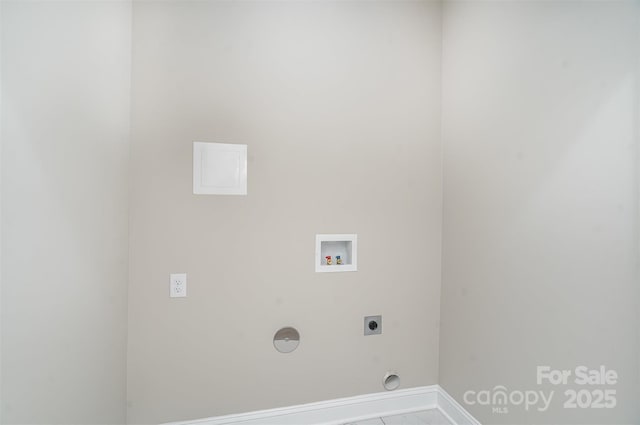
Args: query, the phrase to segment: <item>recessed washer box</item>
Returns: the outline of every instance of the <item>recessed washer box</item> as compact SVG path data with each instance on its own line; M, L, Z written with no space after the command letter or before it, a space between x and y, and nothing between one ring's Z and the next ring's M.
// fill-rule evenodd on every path
M315 272L342 272L357 271L357 234L316 234L315 265ZM327 264L327 256L331 256L331 264ZM337 264L337 256L340 256L342 264Z
M247 195L247 145L240 144L193 142L193 194Z

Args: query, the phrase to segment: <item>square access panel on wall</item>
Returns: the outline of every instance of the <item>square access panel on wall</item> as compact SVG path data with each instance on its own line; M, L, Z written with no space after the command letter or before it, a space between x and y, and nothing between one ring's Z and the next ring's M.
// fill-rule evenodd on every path
M247 195L247 145L241 144L207 143L201 142L193 142L193 194Z
M316 234L315 265L315 272L340 272L357 271L357 234Z

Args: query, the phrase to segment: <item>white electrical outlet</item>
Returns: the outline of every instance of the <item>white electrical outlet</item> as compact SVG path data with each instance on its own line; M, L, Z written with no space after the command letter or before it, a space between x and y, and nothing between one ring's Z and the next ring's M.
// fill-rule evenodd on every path
M170 274L170 297L187 297L187 277L186 273L181 273L179 274Z

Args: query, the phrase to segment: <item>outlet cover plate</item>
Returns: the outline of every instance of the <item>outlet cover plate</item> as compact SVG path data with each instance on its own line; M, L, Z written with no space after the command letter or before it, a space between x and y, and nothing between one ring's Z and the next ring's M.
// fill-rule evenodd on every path
M187 297L187 277L186 273L178 273L176 274L170 274L170 297Z
M374 316L368 316L364 317L364 336L373 335L378 335L382 334L382 315L376 315Z

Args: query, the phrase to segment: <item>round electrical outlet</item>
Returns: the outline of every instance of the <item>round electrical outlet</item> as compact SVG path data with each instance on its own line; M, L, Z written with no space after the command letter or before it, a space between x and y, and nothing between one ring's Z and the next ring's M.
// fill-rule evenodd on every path
M366 316L364 319L364 336L373 335L378 335L382 334L382 318L381 314L376 316Z

